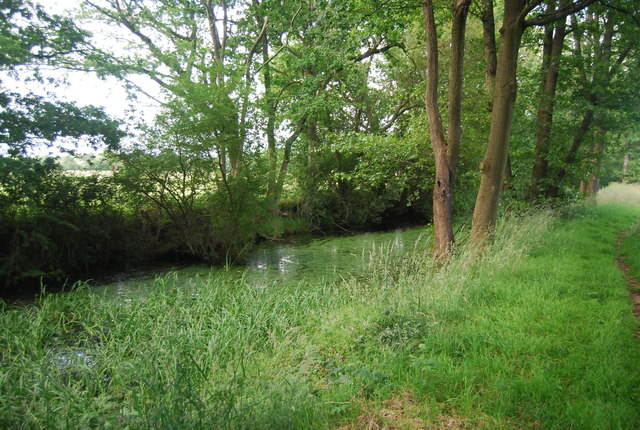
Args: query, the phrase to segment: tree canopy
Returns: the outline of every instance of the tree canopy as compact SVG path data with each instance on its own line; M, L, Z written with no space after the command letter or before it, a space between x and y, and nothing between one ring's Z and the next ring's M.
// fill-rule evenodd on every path
M59 137L88 137L93 144L104 143L114 148L125 134L118 128L119 123L108 117L102 109L94 107L79 107L72 103L55 100L51 101L32 93L20 94L3 88L0 81L0 146L11 155L23 155L29 146L37 144L51 144ZM91 48L86 41L90 33L81 29L69 18L48 14L41 5L25 0L8 0L0 3L0 69L7 74L20 80L42 80L38 72L40 66L58 66L70 56L89 52Z
M0 100L0 132L7 156L23 156L29 146L63 137L86 138L96 144L106 144L113 171L113 193L122 193L121 215L145 225L168 245L162 251L225 263L240 261L249 244L301 230L348 231L419 222L434 223L436 257L445 258L454 249L454 220L471 221L473 241L482 247L490 242L499 212L515 206L561 204L598 189L599 179L634 178L638 130L639 10L633 0L456 0L448 2L417 1L249 0L86 0L74 16L51 15L35 2L14 0L1 3L1 65L6 72L23 79L39 79L38 66L66 68L118 78L135 93L134 76L157 84L162 108L152 124L141 124L139 137L119 149L122 130L100 109L3 90Z

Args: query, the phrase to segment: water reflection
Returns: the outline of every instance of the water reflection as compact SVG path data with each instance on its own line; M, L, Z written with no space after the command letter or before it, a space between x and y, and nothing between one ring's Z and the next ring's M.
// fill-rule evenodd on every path
M203 266L194 266L175 270L175 282L172 278L172 287L189 287L198 283L193 281L198 277L206 276L215 278L243 280L258 289L267 288L275 284L284 284L306 282L326 282L361 273L372 260L386 253L402 253L414 249L416 243L424 245L419 239L425 229L420 227L383 233L373 233L318 239L299 245L284 244L266 244L252 251L247 257L245 266L228 270ZM168 268L163 272L144 273L144 276L130 276L119 278L112 284L100 287L100 291L126 300L143 295L145 290L156 276L171 273Z

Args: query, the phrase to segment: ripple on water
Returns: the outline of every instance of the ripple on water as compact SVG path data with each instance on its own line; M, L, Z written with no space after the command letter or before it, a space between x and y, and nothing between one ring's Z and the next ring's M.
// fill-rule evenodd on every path
M303 282L328 282L352 275L357 275L366 269L371 260L372 252L380 252L403 253L413 249L416 243L424 247L424 242L419 239L425 231L424 226L382 233L370 233L347 236L317 239L300 245L282 244L266 244L252 251L248 256L244 267L227 270L220 268L204 266L195 266L177 269L168 267L164 272L155 270L150 273L142 273L137 276L123 276L110 285L103 285L94 291L129 302L143 298L154 282L154 276L174 276L168 281L172 287L198 288L199 282L193 282L194 277L210 277L214 283L218 278L222 283L231 280L246 283L257 289L266 289L273 285L297 285Z

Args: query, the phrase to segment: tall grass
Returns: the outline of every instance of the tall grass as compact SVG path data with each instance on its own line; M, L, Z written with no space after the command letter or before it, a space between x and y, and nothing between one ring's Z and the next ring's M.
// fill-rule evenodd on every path
M640 220L628 230L621 233L619 253L629 268L631 276L635 279L636 282L640 282Z
M598 204L622 204L627 205L640 206L640 184L617 183L613 183L599 191L596 201L597 199Z
M309 282L256 288L239 280L197 276L187 281L171 273L150 283L148 296L119 301L92 293L81 285L68 294L43 295L36 304L15 308L5 305L0 315L0 428L328 428L340 426L388 425L404 411L415 425L436 427L450 421L469 428L639 428L640 347L633 338L635 324L622 275L614 265L616 232L631 225L638 213L626 208L583 206L560 218L546 211L503 220L493 249L478 256L462 247L445 267L434 267L428 252L429 237L422 238L411 253L399 253L390 245L364 255L365 274L332 282ZM390 405L389 399L396 399L396 413L376 413Z

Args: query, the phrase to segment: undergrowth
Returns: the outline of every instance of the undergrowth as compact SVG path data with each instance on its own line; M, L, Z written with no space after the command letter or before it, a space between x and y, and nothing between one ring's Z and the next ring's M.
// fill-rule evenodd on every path
M446 266L436 268L421 244L408 254L395 253L393 246L378 248L363 257L368 265L366 274L333 282L308 282L257 289L239 280L200 276L187 281L171 273L151 282L147 296L124 301L94 294L80 283L71 293L42 295L36 303L19 307L4 305L0 317L0 428L336 428L363 428L359 425L440 427L449 422L465 428L640 428L639 346L633 335L636 326L623 277L614 264L616 233L632 225L639 212L617 207L580 206L562 219L547 211L502 219L494 247L479 255L462 247ZM377 413L385 407L396 413Z

